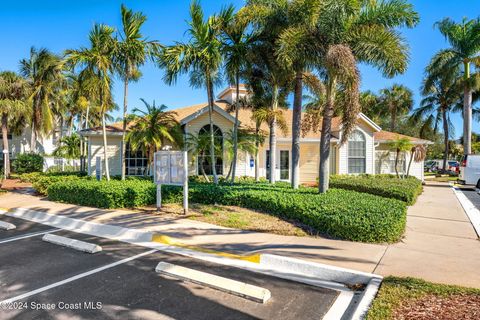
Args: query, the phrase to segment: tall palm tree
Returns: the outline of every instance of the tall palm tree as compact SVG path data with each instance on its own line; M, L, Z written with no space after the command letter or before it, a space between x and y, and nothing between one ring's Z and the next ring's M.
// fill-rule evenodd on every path
M400 155L412 150L413 146L411 142L408 138L404 138L398 137L395 140L389 143L389 147L395 151L395 170L397 178L400 178L399 172L398 165L400 159Z
M218 179L215 167L215 141L212 115L214 106L214 86L219 76L219 72L222 62L222 45L220 37L222 30L222 26L226 25L232 18L233 14L233 7L230 6L224 9L217 15L213 15L205 20L202 9L198 1L194 0L190 6L190 15L189 28L187 32L190 41L183 43L179 42L164 49L159 60L159 65L166 70L165 81L169 84L173 84L180 74L190 73L190 82L192 86L206 88L208 99L208 109L210 128L210 153L212 170L214 183L218 185Z
M68 63L74 66L79 66L83 67L82 73L81 77L89 79L90 90L94 90L100 106L100 113L102 121L102 126L104 153L105 172L107 181L110 180L110 175L108 161L106 127L106 112L113 107L111 90L112 86L112 78L114 70L114 64L113 59L116 46L116 42L113 36L114 28L101 24L96 24L89 34L90 48L81 48L78 50L67 50L66 55Z
M463 73L463 115L464 119L463 132L464 155L471 153L472 113L472 91L478 83L478 74L471 75L471 64L478 65L480 62L480 18L469 20L465 18L459 23L455 23L451 18L445 18L435 24L438 28L440 32L450 44L451 48L445 49L438 52L434 58L435 62L431 69L441 70L446 68L453 69L462 69Z
M411 111L414 103L413 98L413 93L410 89L403 85L399 84L394 84L393 86L380 90L379 105L381 106L380 113L383 117L390 117L390 125L389 127L392 132L396 130L397 119L401 115L405 115Z
M155 101L151 104L140 98L143 103L146 110L135 108L132 115L129 119L132 124L127 134L126 139L130 144L132 150L142 150L147 155L148 161L147 170L144 175L148 175L149 169L153 161L154 153L159 150L163 146L168 143L178 146L182 146L182 134L178 123L175 118L176 113L173 111L166 111L168 107L164 105L156 106Z
M29 86L25 79L13 72L8 71L0 72L0 102L1 124L3 147L7 152L3 153L4 161L4 174L5 178L8 178L10 174L10 166L8 136L9 128L9 124L16 121L16 118L29 114L31 110L28 106L27 102Z
M292 140L291 183L293 188L298 188L299 180L300 142L304 74L311 69L319 56L317 52L320 48L321 39L317 24L322 1L318 0L300 0L282 1L260 0L250 0L245 11L249 11L256 24L262 31L267 33L274 38L274 56L287 67L292 69L295 75L294 80L294 89L292 121Z
M121 179L125 180L125 163L124 159L126 150L125 145L127 120L128 100L128 84L132 81L136 81L141 77L141 73L139 69L146 61L147 57L152 57L160 45L155 41L149 41L141 34L141 29L147 18L140 12L135 13L122 4L121 8L122 26L122 31L119 37L115 58L118 73L123 82L124 87L123 96L123 118L122 149L121 160L122 165L121 172Z
M450 120L450 114L458 110L458 106L461 102L461 92L463 91L460 73L458 69L454 70L445 69L441 74L436 70L432 70L432 64L436 61L432 59L432 62L427 66L425 79L423 81L421 90L424 97L421 102L419 107L413 112L412 117L413 121L422 121L423 123L421 130L426 126L428 127L433 125L433 132L437 134L437 128L441 122L443 126L444 144L443 168L446 168L446 164L448 159L449 149L449 139L451 135L452 124Z
M323 55L319 68L324 77L324 81L326 85L326 104L323 112L322 129L320 144L319 185L319 193L327 192L329 184L329 159L332 122L332 117L337 110L341 117L342 131L341 144L345 143L355 127L358 115L361 109L359 101L359 76L357 68L357 62L364 62L381 70L384 76L392 77L397 74L405 71L408 63L408 46L396 28L401 27L413 27L419 22L419 16L413 9L412 5L403 0L369 1L330 0L323 2L318 24L323 36L322 50L318 53ZM345 90L342 105L335 105L335 95L340 85Z
M30 54L29 58L20 60L20 74L27 79L31 87L32 115L31 132L32 130L30 146L31 150L35 152L36 148L37 134L48 134L53 127L53 117L50 103L57 92L63 79L62 74L62 70L63 66L60 57L52 53L45 48L37 49L33 46L30 50Z
M248 54L248 51L254 38L251 34L247 33L248 24L244 19L240 19L238 15L234 15L236 16L223 27L223 35L222 39L223 45L223 54L225 58L225 69L230 83L234 83L236 91L236 97L233 105L235 113L235 121L233 131L233 150L232 173L232 183L234 183L236 174L236 167L238 154L238 138L239 122L238 117L241 106L240 95L240 79L241 69L245 66L246 62L245 56Z

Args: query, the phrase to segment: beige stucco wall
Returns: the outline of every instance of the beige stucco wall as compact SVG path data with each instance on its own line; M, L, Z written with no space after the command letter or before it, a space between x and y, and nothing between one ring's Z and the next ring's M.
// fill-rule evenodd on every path
M108 142L107 153L110 176L121 175L121 136L110 136L107 139L107 144ZM104 156L103 139L101 135L97 136L93 136L89 137L88 153L89 159L89 166L88 171L90 175L95 175L96 171L96 158L100 157L103 162L104 160ZM102 162L102 174L105 174L105 166Z

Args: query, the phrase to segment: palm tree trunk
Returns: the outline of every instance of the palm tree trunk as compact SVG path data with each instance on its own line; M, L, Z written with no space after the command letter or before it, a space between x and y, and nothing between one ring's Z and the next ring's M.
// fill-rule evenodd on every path
M272 107L273 119L271 119L270 124L269 148L270 159L269 178L269 182L273 184L276 180L276 144L277 140L276 135L277 124L276 113L278 106L278 98L279 90L278 86L274 83L273 88L272 97Z
M30 148L30 152L34 153L36 150L36 130L35 123L36 122L32 121L31 134Z
M398 163L399 158L400 154L400 149L397 148L396 152L395 163L395 170L397 178L399 178Z
M60 116L60 129L58 143L59 145L63 137L64 125L64 120L63 116Z
M88 103L86 112L85 121L85 129L88 129L89 127L89 115L90 107L90 103ZM88 152L87 147L87 143L85 143L85 148L84 153L86 156Z
M463 108L464 118L463 142L464 146L464 155L467 155L471 153L471 143L472 121L472 92L470 88L468 83L466 83L464 89L464 104ZM465 76L465 80L468 81L470 77L470 66L469 62L464 62Z
M258 138L260 127L258 123L256 125L255 131L256 137L255 148L256 146L255 153L255 157L254 161L255 169L255 181L258 182L259 180L259 142Z
M449 150L449 134L448 121L447 114L445 108L442 108L443 127L444 135L444 148L443 167L444 171L447 167L447 163Z
M108 144L107 146L106 124L105 117L105 113L102 109L102 129L103 135L104 155L104 163L106 178L108 182L110 179L109 168L108 161L107 148Z
M208 73L207 78L207 85L208 105L209 105L208 109L210 129L210 154L212 171L214 184L218 185L218 179L215 166L216 165L215 156L215 143L214 134L213 121L212 116L214 103L213 92L213 85L211 82L210 76Z
M412 148L410 151L410 157L408 166L406 176L408 179L409 175L411 166L414 156L415 152L415 148Z
M299 185L299 171L300 149L300 135L302 103L302 96L303 74L302 69L296 72L293 107L292 126L292 149L291 182L292 188L297 189Z
M319 174L319 193L324 193L328 190L329 186L329 160L330 150L331 132L332 120L334 112L334 92L336 84L336 79L331 79L329 84L327 88L327 103L323 113L322 126L321 136L320 143L320 151Z
M8 151L5 153L3 153L4 159L4 177L5 179L9 178L10 174L10 164L9 153L8 132L8 114L3 112L2 117L2 130L3 150L4 150Z
M123 127L121 147L121 180L125 180L125 174L126 170L125 159L126 146L125 139L126 135L127 119L126 121L127 114L127 110L128 88L128 81L127 77L125 77L124 84L124 90L123 111Z
M234 151L233 160L232 177L232 181L230 182L234 183L234 181L236 174L237 156L238 158L237 152L238 154L238 120L240 104L239 101L239 72L237 69L236 76L236 95L235 120L233 136L233 153Z
M209 183L210 181L207 175L206 174L204 166L205 162L204 152L203 154L202 152L201 172L206 181L207 182Z
M396 123L396 110L397 109L393 108L391 110L391 116L390 131L393 132L395 131Z

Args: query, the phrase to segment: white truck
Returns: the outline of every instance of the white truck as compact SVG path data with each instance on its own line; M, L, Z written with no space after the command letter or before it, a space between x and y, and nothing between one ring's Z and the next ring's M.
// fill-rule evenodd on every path
M460 168L459 179L460 183L470 185L476 185L478 189L480 186L480 154L470 154L468 155L464 155L460 164Z

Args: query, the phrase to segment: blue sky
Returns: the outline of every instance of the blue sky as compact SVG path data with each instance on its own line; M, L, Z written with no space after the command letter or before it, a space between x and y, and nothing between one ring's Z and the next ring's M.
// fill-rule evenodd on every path
M31 46L44 47L61 54L65 49L88 45L88 33L95 22L104 23L114 26L120 26L120 4L125 3L128 7L144 12L148 17L143 33L152 40L157 40L166 45L184 38L188 16L189 0L175 0L171 1L159 0L124 1L108 0L84 0L80 1L40 0L2 0L0 4L0 24L2 32L2 45L0 53L0 70L18 70L18 61L22 58L27 57ZM411 0L421 17L421 22L415 29L403 31L411 47L411 59L407 73L391 79L384 79L377 70L361 65L362 89L376 91L395 82L405 84L415 92L415 100L416 106L420 99L418 92L425 66L433 54L448 45L433 25L437 21L448 16L458 21L465 16L474 19L480 12L480 0ZM186 78L181 78L175 86L167 86L162 80L162 71L150 64L142 68L143 76L139 82L130 85L129 109L141 106L140 98L165 104L172 108L180 107L205 101L207 96L203 90L190 89ZM224 5L232 3L238 8L245 2L241 0L203 0L202 5L207 15L216 12ZM117 81L114 92L116 103L122 104L122 85ZM461 134L462 122L457 114L454 119L457 137ZM480 131L480 123L474 122L474 131Z

